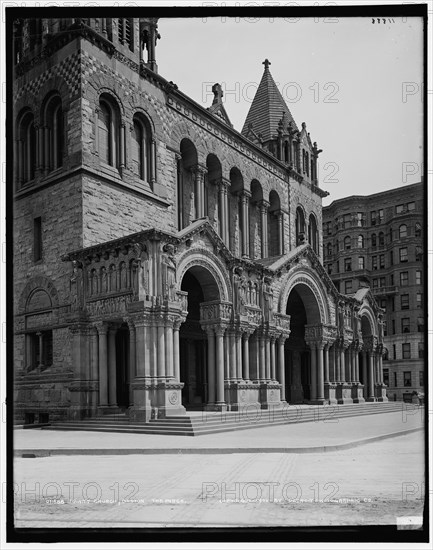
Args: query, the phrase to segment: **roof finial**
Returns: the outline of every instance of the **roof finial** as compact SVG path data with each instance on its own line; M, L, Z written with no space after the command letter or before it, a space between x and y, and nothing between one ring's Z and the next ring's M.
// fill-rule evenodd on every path
M265 61L261 63L265 65L265 70L266 70L270 67L268 66L272 64L271 63L268 59L265 59Z

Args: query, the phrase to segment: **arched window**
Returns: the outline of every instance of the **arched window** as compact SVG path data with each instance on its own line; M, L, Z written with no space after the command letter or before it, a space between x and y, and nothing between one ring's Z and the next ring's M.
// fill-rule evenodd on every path
M272 190L269 195L268 222L268 250L269 256L283 255L283 214L281 211L281 204L279 196L276 191Z
M34 114L29 110L25 110L19 117L17 123L17 130L16 159L17 163L16 168L17 178L19 185L21 185L30 181L35 178L36 158L36 134L34 122Z
M297 206L296 215L296 246L298 246L305 243L305 217L302 208L298 207Z
M133 20L130 18L118 18L118 32L119 42L124 45L127 45L132 52L133 50Z
M417 222L415 225L415 237L421 237L421 230L422 232L421 224Z
M372 234L371 238L372 246L372 247L376 247L377 245L377 239L376 234Z
M112 166L119 167L119 156L120 152L119 141L119 128L120 116L116 105L107 94L103 94L100 99L98 114L98 150L100 160Z
M44 167L47 172L54 170L62 166L63 162L64 148L64 129L62 103L61 99L59 95L55 95L47 101L44 114L46 126L46 130L48 133L48 138L44 144L49 149L45 152L44 159Z
M307 174L308 177L310 173L309 168L310 165L309 154L308 152L305 152L305 170Z
M150 126L144 118L139 116L134 116L133 123L132 143L131 154L132 165L134 173L139 176L140 179L150 183L152 178L151 175L151 135Z
M385 242L385 236L383 232L380 232L379 235L379 246L384 246Z
M358 248L364 248L364 239L363 235L359 235L358 238Z
M284 144L284 161L287 163L289 163L289 143L286 141Z
M407 225L403 224L399 226L399 237L402 238L407 237Z
M318 253L318 237L317 224L315 216L312 214L310 214L309 218L308 237L309 243L313 249L316 254Z
M347 235L344 239L344 249L347 250L351 249L351 238L348 236Z

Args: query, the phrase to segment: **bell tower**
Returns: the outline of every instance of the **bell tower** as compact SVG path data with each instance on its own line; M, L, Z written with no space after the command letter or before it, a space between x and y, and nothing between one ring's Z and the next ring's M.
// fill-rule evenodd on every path
M140 48L143 56L142 63L149 69L156 73L158 72L158 67L156 61L156 50L157 40L161 38L160 34L158 32L158 18L140 18ZM147 61L144 60L144 50L147 49Z

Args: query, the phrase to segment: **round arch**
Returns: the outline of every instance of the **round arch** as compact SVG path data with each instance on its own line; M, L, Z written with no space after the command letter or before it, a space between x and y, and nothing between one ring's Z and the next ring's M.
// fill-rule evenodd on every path
M177 274L178 290L180 290L183 277L189 269L202 285L204 292L206 301L219 300L232 302L230 286L230 282L223 265L218 258L213 257L209 259L209 253L208 249L196 248L194 250L188 251L179 259L178 263ZM218 291L218 295L210 288L216 283Z
M59 303L58 293L52 281L47 277L42 275L38 275L30 280L25 286L21 294L19 302L18 307L20 313L24 313L26 311L26 307L32 294L37 290L41 290L46 292L50 298L52 307L57 307Z
M377 336L377 322L375 321L375 317L372 310L365 304L360 308L359 315L361 322L361 331L363 336Z
M279 312L285 314L286 308L290 293L295 287L303 300L304 305L307 310L311 308L311 318L314 318L314 322L307 318L308 324L326 324L330 323L330 314L327 302L325 290L315 275L311 271L302 267L290 273L281 288L278 306Z
M174 125L169 136L170 145L175 151L179 150L180 144L185 138L191 141L194 145L197 151L198 157L198 162L205 165L207 153L204 141L197 131L187 123L182 121Z

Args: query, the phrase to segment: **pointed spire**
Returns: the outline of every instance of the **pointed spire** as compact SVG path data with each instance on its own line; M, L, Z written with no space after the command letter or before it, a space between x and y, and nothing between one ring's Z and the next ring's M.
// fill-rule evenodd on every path
M250 123L254 123L254 128L257 134L261 134L265 142L275 137L278 131L279 122L282 118L286 131L286 126L292 123L293 128L298 132L298 129L292 115L274 81L269 69L270 61L266 58L263 63L264 67L264 72L245 121L242 131L242 135L247 135Z

